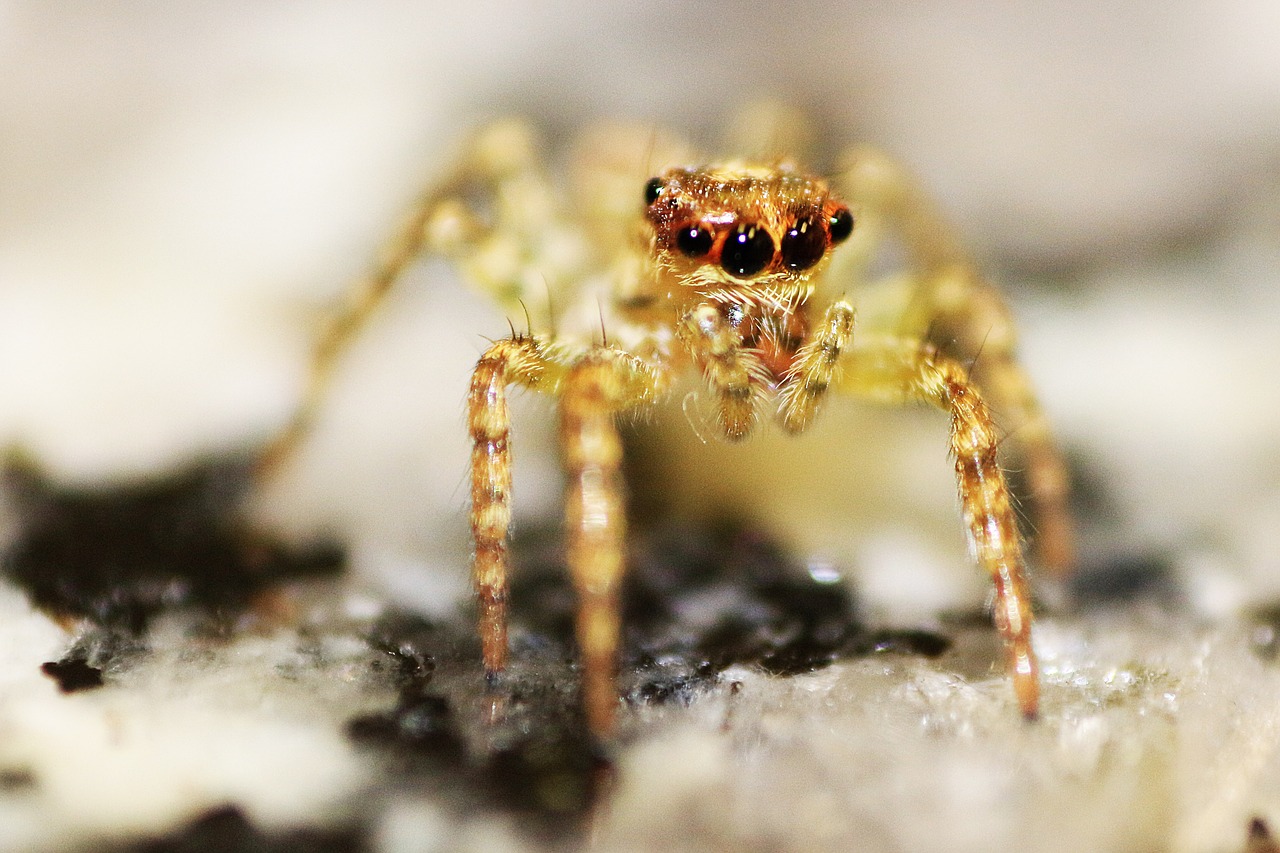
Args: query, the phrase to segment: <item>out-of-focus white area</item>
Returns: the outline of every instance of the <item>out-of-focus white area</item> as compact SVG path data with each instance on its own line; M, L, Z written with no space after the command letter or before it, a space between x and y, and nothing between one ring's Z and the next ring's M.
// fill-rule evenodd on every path
M212 637L192 638L181 619L155 626L146 649L107 671L112 688L67 695L39 667L65 653L66 637L46 616L33 612L20 593L7 587L0 592L5 631L0 656L0 766L30 775L31 787L11 784L0 800L0 848L13 851L75 849L104 837L154 834L226 803L240 803L255 822L269 828L333 822L371 781L372 771L343 733L345 720L393 702L391 687L372 678L371 661L379 655L358 637L340 634L302 637L294 629L247 633L228 643Z
M1199 612L1216 617L1280 591L1280 354L1280 51L1280 5L1268 0L1047 4L503 3L154 3L81 5L0 1L0 443L22 445L60 476L83 481L143 475L265 436L289 413L320 316L371 258L410 200L479 121L513 111L531 116L558 143L595 118L624 117L673 127L705 142L743 101L776 95L809 110L834 147L872 141L911 165L1009 291L1021 318L1024 359L1065 442L1081 454L1112 497L1121 543L1171 554ZM754 826L768 846L789 849L846 849L852 813L910 812L911 821L858 839L865 849L961 849L956 821L980 815L1001 849L1137 849L1115 826L1159 798L1173 819L1131 829L1149 848L1233 850L1249 815L1274 807L1275 761L1274 680L1231 635L1168 642L1167 634L1112 625L1112 646L1080 628L1046 629L1045 652L1066 647L1085 675L1049 674L1056 708L1034 733L966 711L967 686L926 669L944 705L942 757L918 737L920 679L869 675L862 663L793 686L764 681L768 704L746 704L767 738L729 760L706 731L627 757L609 840L616 849L642 849L649 828L683 826L714 850ZM353 546L357 571L397 601L442 608L466 588L466 446L462 404L470 365L508 326L438 263L416 269L345 363L318 430L287 478L256 502L259 516L292 531L334 530ZM981 577L956 578L958 558L929 574L937 540L963 547L945 490L948 470L940 427L934 456L849 442L837 452L895 462L859 499L882 508L861 559L866 595L902 615L980 597ZM516 416L518 513L554 515L556 474L545 406L525 399ZM56 628L11 613L3 629L24 670L56 655ZM5 677L0 705L40 717L31 697L99 719L91 700ZM1117 712L1092 690L1137 659L1173 674L1138 684ZM444 820L428 806L407 805L384 826L385 838L416 838L414 827ZM651 805L675 762L689 771L688 796ZM356 783L333 765L312 778L337 797ZM839 732L856 759L846 765L812 727ZM195 776L238 796L238 779L193 767ZM746 797L726 774L778 782ZM736 795L732 832L709 791ZM795 720L807 692L831 719ZM325 802L324 791L298 788L298 802ZM1133 809L1101 809L1115 790ZM1097 782L1064 801L1067 781ZM885 506L907 510L897 531ZM100 738L85 749L129 748ZM786 833L759 816L778 812ZM697 488L674 474L671 489Z
M266 434L294 401L305 354L323 311L365 266L410 199L476 124L496 114L524 112L561 140L599 117L626 117L673 127L706 141L744 100L776 95L811 110L831 147L872 140L914 167L981 255L1023 270L1132 262L1173 246L1199 246L1236 224L1262 189L1276 193L1280 120L1280 64L1266 34L1280 30L1280 10L1265 2L1142 4L1031 10L1017 3L859 6L728 4L406 6L392 3L132 5L82 9L10 1L0 9L0 437L26 446L55 471L81 479L145 472ZM463 505L465 452L460 408L468 369L485 340L506 328L439 266L416 274L350 360L298 483L282 485L285 524L332 526L413 551L441 535L461 544L463 528L443 522ZM1235 395L1247 416L1217 421L1187 395L1178 416L1140 401L1151 382L1121 367L1169 328L1159 321L1178 311L1162 282L1140 268L1101 276L1097 304L1045 320L1059 324L1053 351L1028 327L1025 343L1047 403L1077 444L1099 433L1150 436L1178 423L1267 431L1248 399L1267 392L1252 380ZM1255 274L1213 277L1186 308L1200 335L1162 341L1221 395L1233 394L1234 377L1268 370L1208 329L1232 326L1238 313L1265 322L1248 298L1268 291L1262 262ZM549 476L530 417L519 504L544 510ZM1156 348L1149 361L1154 374L1170 373Z
M1280 591L1277 558L1280 500L1280 387L1275 380L1280 361L1276 346L1280 314L1280 218L1273 207L1264 218L1266 229L1245 229L1237 238L1187 256L1117 266L1082 280L1078 290L1044 299L1028 314L1035 333L1026 335L1023 347L1030 369L1065 402L1052 408L1060 430L1086 447L1122 515L1118 529L1129 545L1170 554L1184 570L1192 604L1220 617L1248 600L1273 599Z

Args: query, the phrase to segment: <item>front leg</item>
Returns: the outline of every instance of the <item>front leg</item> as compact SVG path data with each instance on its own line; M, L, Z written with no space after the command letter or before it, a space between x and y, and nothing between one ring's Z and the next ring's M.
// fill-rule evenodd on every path
M961 363L940 356L933 348L913 340L889 339L861 343L847 363L842 387L864 397L899 403L915 399L933 404L950 415L950 447L971 551L978 564L990 574L995 589L993 621L1005 644L1014 691L1023 715L1030 720L1038 715L1039 696L1038 667L1031 636L1032 615L1030 591L1010 492L996 455L1001 441L987 406Z
M827 309L819 326L797 353L794 362L784 378L784 385L780 394L779 418L783 427L792 434L802 432L816 415L832 384L839 376L842 355L853 338L855 311L849 302L841 299Z
M973 363L973 373L1012 436L1012 443L1024 470L1036 528L1035 547L1041 564L1060 575L1068 573L1075 562L1073 523L1068 505L1069 477L1066 465L1029 378L1016 358L1014 327L1006 301L962 247L955 233L914 180L894 160L871 148L857 148L845 155L840 179L848 201L857 209L864 255L871 255L874 243L896 235L906 251L908 275L903 284L910 291L895 315L894 332L904 337L927 338L954 359Z
M741 334L724 315L722 306L705 302L689 310L677 324L677 334L702 367L704 378L716 396L718 424L723 434L732 441L746 438L754 425L758 407L769 381L765 368L757 355L743 347Z
M547 356L545 343L536 337L518 337L495 342L481 357L473 373L467 399L468 427L472 443L471 462L471 524L474 542L473 576L477 597L479 629L485 673L492 678L505 667L507 655L508 535L510 529L512 472L510 448L510 419L505 388L510 384L547 388L555 384L557 366Z
M568 478L566 500L567 556L571 575L578 597L576 636L582 663L582 696L590 730L603 738L612 730L618 698L615 677L620 634L620 584L624 573L626 542L625 486L622 471L622 444L614 418L618 410L652 403L662 388L664 374L661 369L615 350L600 348L589 353L568 371L562 386L560 432Z
M312 425L328 391L335 368L405 273L424 255L439 255L455 261L472 286L493 296L509 316L531 315L542 321L543 292L564 292L580 273L581 242L557 206L558 196L537 164L535 139L522 123L507 121L490 125L476 134L458 163L420 197L382 248L367 274L350 285L344 297L324 326L312 352L302 397L290 419L268 443L255 462L257 480L268 480L293 456Z
M614 679L620 632L620 584L625 564L626 526L621 442L614 419L619 410L652 404L665 388L666 371L662 367L602 346L583 353L559 350L537 336L506 339L493 344L476 365L468 397L468 424L473 447L471 461L471 520L475 549L473 564L484 669L491 680L505 668L507 657L508 536L511 519L510 419L505 388L514 384L561 396L560 432L568 478L565 510L568 564L579 602L576 637L582 660L583 701L589 728L600 737L610 732L618 700Z

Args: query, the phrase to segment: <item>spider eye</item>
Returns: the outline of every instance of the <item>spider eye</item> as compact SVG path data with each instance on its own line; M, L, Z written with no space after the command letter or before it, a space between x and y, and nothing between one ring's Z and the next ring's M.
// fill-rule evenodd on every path
M833 242L842 242L851 235L854 225L854 219L848 208L842 207L831 214L828 221L829 232Z
M676 234L676 247L685 255L689 257L699 257L705 255L711 250L714 239L711 231L700 226L691 226L680 229Z
M820 220L812 218L806 218L800 220L785 232L781 239L780 249L783 262L788 269L800 271L809 268L819 261L825 252L827 238L822 228Z
M658 200L665 185L663 180L655 177L651 179L645 184L644 191L644 197L646 205L652 205Z
M727 272L740 277L749 277L764 269L773 259L775 248L772 237L763 229L753 224L739 224L729 235L721 252L721 265Z

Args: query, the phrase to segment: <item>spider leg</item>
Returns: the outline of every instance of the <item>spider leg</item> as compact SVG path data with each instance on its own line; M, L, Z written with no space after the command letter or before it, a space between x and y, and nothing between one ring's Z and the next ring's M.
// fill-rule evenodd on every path
M369 273L350 286L341 305L328 321L315 345L310 358L307 377L300 401L290 418L261 451L255 463L255 477L260 480L270 477L292 456L310 428L327 392L335 366L340 358L349 348L387 294L409 266L424 252L426 244L426 224L434 212L434 204L425 201L413 209L400 228L384 246L375 265Z
M449 256L476 287L494 296L509 315L527 311L526 304L541 306L546 300L524 298L532 289L556 289L576 274L581 258L578 244L555 210L556 194L537 167L536 144L524 124L507 120L485 127L475 135L461 160L442 179L425 191L381 250L369 273L351 285L322 331L311 354L306 382L300 401L289 421L271 439L256 459L255 472L259 481L272 476L294 453L311 426L329 388L336 365L404 274L420 257L430 254Z
M861 147L845 155L841 185L858 214L859 226L881 241L893 233L900 237L908 259L907 298L894 315L893 331L902 336L929 340L950 357L971 364L972 373L1004 421L1025 472L1036 525L1035 547L1039 560L1054 573L1066 574L1074 563L1073 526L1068 507L1069 475L1045 414L1017 357L1014 327L1008 307L998 290L985 278L923 192L899 166L881 152ZM859 306L863 317L876 312L869 306Z
M643 361L602 346L591 351L568 371L561 390L560 432L568 478L566 501L567 553L570 572L578 597L576 636L582 663L582 700L590 730L602 737L611 732L618 699L615 678L620 632L620 584L625 568L626 524L621 440L615 421L615 412L654 399L661 383L661 373Z
M1013 440L1012 444L1020 466L1024 470L1028 495L1032 503L1035 528L1033 543L1039 561L1058 576L1069 573L1075 561L1073 526L1068 505L1070 480L1064 459L1052 433L1049 421L1033 390L1029 378L1016 359L1014 330L1008 309L1000 295L984 282L966 278L958 289L957 304L937 312L936 329L949 335L955 349L964 353L974 379L991 398Z
M547 355L544 342L535 337L516 337L495 342L481 357L473 373L467 398L468 428L472 443L471 462L471 524L474 542L473 575L477 598L479 628L485 672L492 677L505 668L507 653L508 536L511 519L512 470L509 438L511 425L505 388L510 384L545 388L554 384L559 368Z
M799 433L805 429L817 413L831 385L838 378L841 355L852 339L854 327L854 309L848 301L841 300L828 307L820 323L811 336L809 341L799 349L780 393L779 418L784 428L791 433Z
M768 385L764 368L757 356L742 346L741 334L726 319L718 306L703 302L686 312L677 324L677 334L701 364L705 380L716 395L718 423L724 435L731 440L746 438L754 425L758 406Z
M666 374L660 367L603 345L583 352L558 351L542 337L514 337L493 343L476 365L468 396L468 425L473 447L471 461L471 521L475 548L473 568L484 669L490 679L505 668L507 657L508 536L511 518L512 468L509 443L510 421L505 389L514 384L560 396L560 431L568 479L565 510L569 569L579 601L576 634L583 667L583 701L590 730L604 737L611 729L618 699L614 679L620 631L619 585L625 566L626 527L621 439L614 421L617 411L654 402L664 389Z
M991 576L995 593L993 620L1005 644L1014 691L1023 715L1029 719L1037 716L1039 699L1037 662L1031 639L1032 616L1030 594L1009 487L996 457L1000 439L987 406L963 364L939 354L933 347L909 339L883 338L872 342L862 341L847 360L841 387L865 398L901 403L913 400L927 401L950 415L950 449L954 460L959 494L972 554L979 565Z

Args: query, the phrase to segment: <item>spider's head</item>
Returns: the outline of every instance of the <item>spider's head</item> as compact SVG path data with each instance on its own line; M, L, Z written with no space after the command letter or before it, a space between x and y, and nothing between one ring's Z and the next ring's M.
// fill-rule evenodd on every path
M650 180L644 187L645 217L653 229L651 248L658 268L672 272L681 284L697 288L700 292L766 286L770 288L804 286L834 246L850 237L854 221L847 205L832 195L825 181L799 173L787 165L762 166L740 162L696 169L674 168Z

